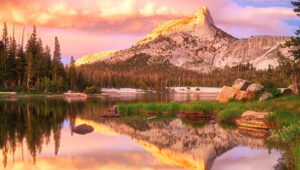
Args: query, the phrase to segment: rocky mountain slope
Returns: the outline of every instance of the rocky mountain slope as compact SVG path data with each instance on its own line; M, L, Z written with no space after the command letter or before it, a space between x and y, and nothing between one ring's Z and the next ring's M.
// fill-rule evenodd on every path
M247 39L238 39L230 35L216 27L212 17L207 7L203 7L192 15L181 19L162 22L150 33L144 38L128 49L122 50L102 58L101 61L110 62L108 63L127 60L136 54L144 54L152 56L145 64L154 64L158 62L163 62L168 60L173 65L183 68L196 71L207 72L215 68L223 68L227 66L231 67L240 64L245 64L249 63L254 65L258 69L266 69L270 65L275 67L279 65L276 58L278 50L280 50L285 54L288 49L281 49L280 45L290 38L289 37L277 36L261 36L251 37ZM79 59L82 64L97 62L97 59L89 60L89 62L82 62L84 59ZM82 65L78 63L75 65Z

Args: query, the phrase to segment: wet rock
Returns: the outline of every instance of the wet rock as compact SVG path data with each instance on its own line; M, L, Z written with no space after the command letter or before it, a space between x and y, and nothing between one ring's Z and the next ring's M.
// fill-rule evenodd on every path
M236 122L238 126L249 129L268 129L270 128L267 124L265 120L265 115L270 114L265 112L245 111L241 116L241 118L237 119Z
M264 90L264 86L263 86L259 84L251 84L247 89L246 91L249 93L253 93L256 94L263 91Z
M85 124L81 124L83 125L80 125L72 129L72 133L73 132L77 134L84 135L90 133L94 131L94 128L92 126Z
M241 79L237 79L236 81L235 79L234 85L233 83L232 87L238 90L245 91L251 83L250 81Z
M273 95L271 93L264 91L259 99L259 101L267 100L269 98L273 97Z
M217 99L217 101L224 103L230 102L229 101L230 99L234 99L236 95L238 90L235 89L231 87L225 86L221 89L223 90L218 94Z

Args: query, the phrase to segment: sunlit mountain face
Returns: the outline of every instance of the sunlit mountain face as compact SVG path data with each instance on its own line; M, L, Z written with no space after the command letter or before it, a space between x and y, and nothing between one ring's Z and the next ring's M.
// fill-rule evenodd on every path
M61 43L63 56L63 60L66 64L70 56L77 58L87 54L103 51L128 48L143 38L161 22L164 21L181 18L192 14L203 6L208 6L218 27L236 37L248 37L254 35L293 35L299 21L293 12L289 1L284 0L270 1L264 0L260 1L244 0L246 1L234 0L217 0L213 1L207 0L188 0L184 2L179 0L167 0L163 1L155 0L144 0L140 1L134 0L92 0L88 1L72 0L55 0L51 1L41 0L19 0L15 1L7 0L1 0L0 5L0 23L7 22L11 36L14 30L17 42L21 42L21 34L25 26L25 41L32 30L32 25L36 25L38 29L38 33L42 38L44 43L53 47L54 43L54 37L58 36Z

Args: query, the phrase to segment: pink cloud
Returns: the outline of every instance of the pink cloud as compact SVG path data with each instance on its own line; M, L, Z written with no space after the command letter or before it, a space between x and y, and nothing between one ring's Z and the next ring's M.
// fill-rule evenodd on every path
M288 20L298 19L291 8L281 7L271 7L261 8L246 6L248 7L242 7L228 0L184 0L147 0L91 0L87 1L77 0L53 0L49 1L45 0L0 0L0 22L6 22L17 25L20 31L23 25L30 26L26 33L31 32L31 25L35 24L39 28L40 34L46 44L52 45L54 36L58 36L61 41L63 51L65 56L73 56L78 57L83 54L118 48L127 48L139 40L154 28L159 22L171 19L176 19L191 14L203 6L208 6L218 27L237 37L247 37L254 34L291 35L291 27L283 21Z

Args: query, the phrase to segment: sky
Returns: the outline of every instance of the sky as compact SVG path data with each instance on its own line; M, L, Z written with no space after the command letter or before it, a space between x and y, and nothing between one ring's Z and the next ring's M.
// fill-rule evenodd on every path
M42 39L45 45L49 45L53 50L55 36L59 37L62 51L62 59L64 63L68 63L71 56L78 58L86 54L116 49L125 49L136 43L157 26L159 22L172 19L177 19L192 14L203 6L208 6L217 27L238 38L246 38L255 35L277 35L292 36L300 23L299 19L292 10L293 8L289 0L50 0L0 0L0 18L1 30L5 21L8 24L10 35L13 31L13 27L15 27L15 36L18 42L21 42L21 38L23 27L25 27L25 42L32 31L32 26L36 24L38 34Z

